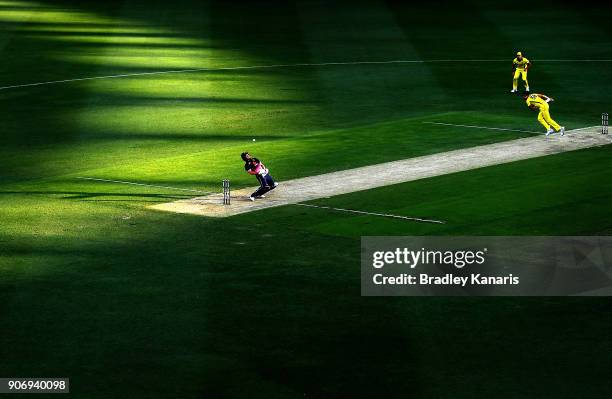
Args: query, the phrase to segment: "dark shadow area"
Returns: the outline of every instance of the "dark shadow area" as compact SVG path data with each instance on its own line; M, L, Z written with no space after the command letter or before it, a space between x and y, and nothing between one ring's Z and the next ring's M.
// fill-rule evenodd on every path
M444 63L434 63L427 65L443 89L452 95L477 95L492 96L496 93L507 92L512 84L511 63L517 49L512 39L504 35L495 24L483 15L483 9L502 10L507 6L502 2L490 2L479 7L469 0L411 4L397 0L388 0L387 3L394 14L396 21L423 59L458 59L473 60L508 59L507 63L466 62ZM539 84L554 88L554 80L543 70L538 70L537 80ZM458 32L455 36L448 36L448 30ZM439 30L429 28L436 25L445 27ZM488 87L490 92L483 92L483 87ZM506 75L506 81L499 78Z
M48 256L49 265L37 280L26 282L2 281L0 291L5 293L4 331L29 331L25 334L0 334L2 363L0 370L23 371L55 341L57 347L74 349L49 352L44 364L37 363L38 372L70 374L73 382L72 393L88 393L94 390L101 398L119 392L133 398L152 395L186 397L240 397L249 390L256 397L269 397L280 390L305 394L309 397L345 397L364 398L380 391L390 398L399 397L397 391L421 392L422 376L414 356L419 338L400 324L401 314L380 301L360 302L353 271L342 268L332 273L327 281L321 280L321 274L334 269L347 260L333 248L339 241L323 244L315 237L305 237L301 231L265 230L274 234L283 231L283 245L293 249L268 259L257 257L236 242L249 236L248 245L255 247L270 246L270 239L260 232L261 226L230 220L217 220L197 217L169 218L153 212L151 219L116 220L114 237L97 242L66 240L59 250L32 242L28 247L11 242L10 255ZM45 338L39 337L32 318L15 316L24 309L45 314L37 322L46 322ZM143 384L130 384L124 377L137 372ZM341 240L343 245L356 249L353 240ZM73 261L56 268L62 256ZM31 349L17 357L17 351L29 344ZM106 384L94 382L100 375L105 375ZM19 300L10 286L22 292ZM151 230L150 223L159 224L159 230ZM338 289L343 280L351 284ZM84 255L85 261L75 260Z

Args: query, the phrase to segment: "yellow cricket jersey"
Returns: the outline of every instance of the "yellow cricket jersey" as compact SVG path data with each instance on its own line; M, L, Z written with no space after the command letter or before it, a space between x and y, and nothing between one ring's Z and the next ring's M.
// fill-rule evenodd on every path
M527 97L526 102L527 106L532 106L532 105L538 108L542 107L543 105L547 105L547 102L537 94L532 94Z
M516 58L513 60L513 64L516 68L517 69L522 70L526 70L526 67L530 62L527 58L523 57L521 61L517 61L519 60Z

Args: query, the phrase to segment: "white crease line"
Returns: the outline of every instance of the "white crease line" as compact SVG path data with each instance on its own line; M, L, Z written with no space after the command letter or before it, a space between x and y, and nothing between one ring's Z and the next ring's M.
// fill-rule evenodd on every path
M429 124L447 126L461 127L481 129L496 130L509 131L540 134L546 134L541 132L522 130L501 128L470 125L456 124L445 123L435 122L421 122L425 124ZM576 129L566 130L566 134L569 133L584 130L596 128L600 128L602 126L596 125L590 126ZM557 132L550 134L552 135L556 135L559 133Z
M112 180L96 178L86 177L76 177L77 179L97 181L103 182L124 184L149 187L160 188L175 190L192 192L204 194L215 194L212 192L190 189L179 188L166 186L154 185L149 184L139 183L124 181Z
M448 123L432 122L423 122L421 123L428 124L439 125L446 126L461 127L481 129L496 130L506 131L521 132L528 133L543 134L545 133L540 132L523 130L503 128L489 127L471 125L455 124Z
M446 224L445 221L426 219L422 218L412 217L397 215L363 211L348 209L331 207L325 206L320 206L308 204L299 203L291 204L292 205L308 207L344 212L376 216L408 220L420 222L440 224Z
M584 130L596 128L601 128L601 126L599 125L596 125L592 126L584 127L582 128L572 129L568 131L566 131L566 133L575 131L579 131Z
M283 68L298 67L323 66L346 65L390 64L411 64L434 63L471 62L509 62L508 60L496 59L439 59L435 60L399 60L377 61L328 62L320 63L306 63L284 64L263 65L228 67L185 69L122 74L89 77L77 78L22 84L12 85L0 87L0 90L64 83L93 80L144 76L175 73L184 73L193 72L234 70L249 69ZM547 60L534 60L534 62L612 62L612 59L602 59L598 60L594 59L572 60L553 59Z

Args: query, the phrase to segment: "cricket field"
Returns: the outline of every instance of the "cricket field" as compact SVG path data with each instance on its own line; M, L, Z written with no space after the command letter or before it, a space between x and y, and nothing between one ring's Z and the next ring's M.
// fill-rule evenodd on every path
M287 205L221 218L158 211L150 207L221 190L221 179L229 179L236 190L257 184L244 170L239 154L246 150L263 160L277 181L284 181L535 136L545 132L522 98L511 93L511 61L520 50L534 63L528 77L532 91L555 97L550 114L569 130L599 125L602 112L612 111L612 6L550 2L458 1L454 2L196 1L107 0L94 2L0 0L0 377L70 377L70 398L601 398L610 395L612 360L612 298L536 298L364 297L360 295L360 236L451 235L612 235L612 147L607 145L517 161L308 201L323 208ZM439 224L337 211L331 208L444 220Z

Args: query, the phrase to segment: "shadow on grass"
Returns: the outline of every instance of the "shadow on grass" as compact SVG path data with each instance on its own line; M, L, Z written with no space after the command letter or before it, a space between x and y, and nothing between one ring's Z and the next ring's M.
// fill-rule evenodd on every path
M256 132L249 136L243 135L220 135L198 134L164 133L141 133L96 132L84 135L90 139L99 140L122 141L124 140L129 141L151 140L152 141L183 141L206 142L243 142L253 144L252 139L268 142L287 138L287 136L274 136L260 135Z
M172 194L150 193L127 193L105 192L94 192L72 191L0 191L0 195L39 195L43 196L54 195L64 195L66 199L79 200L103 197L132 197L155 198L168 200L169 199L186 199L195 197L202 194L195 193L191 194ZM137 200L132 200L136 202L144 202Z

